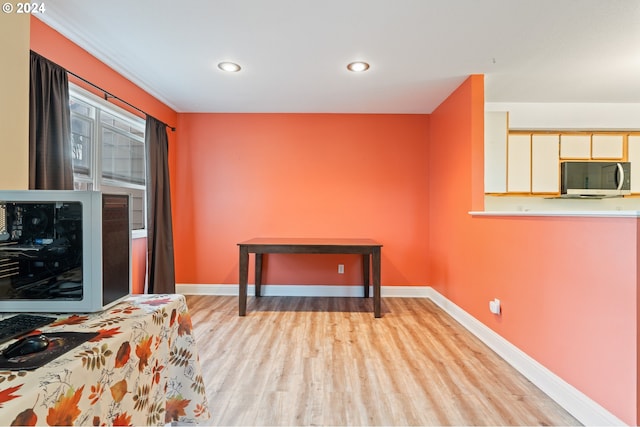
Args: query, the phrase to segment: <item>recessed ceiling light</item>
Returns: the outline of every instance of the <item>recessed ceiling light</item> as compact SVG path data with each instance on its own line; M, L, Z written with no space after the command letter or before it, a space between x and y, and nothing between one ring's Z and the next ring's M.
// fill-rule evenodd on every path
M347 65L347 69L354 72L361 72L365 71L369 69L369 64L365 62L361 61L357 61L351 63Z
M237 64L232 62L220 62L217 67L221 70L229 72L236 72L240 71L241 67Z

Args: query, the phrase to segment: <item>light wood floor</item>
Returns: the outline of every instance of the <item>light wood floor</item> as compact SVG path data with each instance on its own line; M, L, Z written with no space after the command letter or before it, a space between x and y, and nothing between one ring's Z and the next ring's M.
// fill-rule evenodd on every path
M211 425L571 425L580 425L576 420L428 299L414 298L383 298L383 318L373 319L371 299L351 298L249 297L246 317L238 317L238 297L218 296L188 296L187 300L192 317L212 416Z

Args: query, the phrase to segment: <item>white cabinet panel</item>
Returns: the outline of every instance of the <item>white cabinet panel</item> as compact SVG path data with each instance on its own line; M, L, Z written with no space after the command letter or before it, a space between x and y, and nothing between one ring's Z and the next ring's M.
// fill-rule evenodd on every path
M508 164L507 187L508 192L531 192L531 139L530 135L515 134L508 137Z
M485 112L485 133L484 138L485 160L485 193L505 193L507 190L507 146L508 124L508 112Z
M591 135L561 135L560 146L560 158L586 159L590 159L591 155Z
M623 135L619 134L618 135L594 134L592 137L592 159L623 159Z
M531 191L534 193L554 193L559 192L559 135L553 135L549 134L539 135L533 134L531 142Z
M631 193L640 193L640 136L628 136L628 160L631 164Z

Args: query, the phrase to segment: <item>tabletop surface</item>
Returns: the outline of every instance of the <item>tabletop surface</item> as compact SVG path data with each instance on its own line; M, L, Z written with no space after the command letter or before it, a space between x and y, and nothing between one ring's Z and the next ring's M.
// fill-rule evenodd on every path
M318 246L374 246L381 247L382 245L374 240L366 238L282 238L260 237L238 243L238 245L285 245Z

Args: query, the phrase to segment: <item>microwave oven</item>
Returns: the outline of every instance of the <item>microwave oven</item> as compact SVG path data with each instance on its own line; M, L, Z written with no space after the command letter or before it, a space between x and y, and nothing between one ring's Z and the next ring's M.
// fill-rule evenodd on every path
M571 196L597 196L601 197L626 195L631 193L630 188L631 179L630 166L630 162L608 162L598 161L584 162L566 161L561 163L561 194Z

